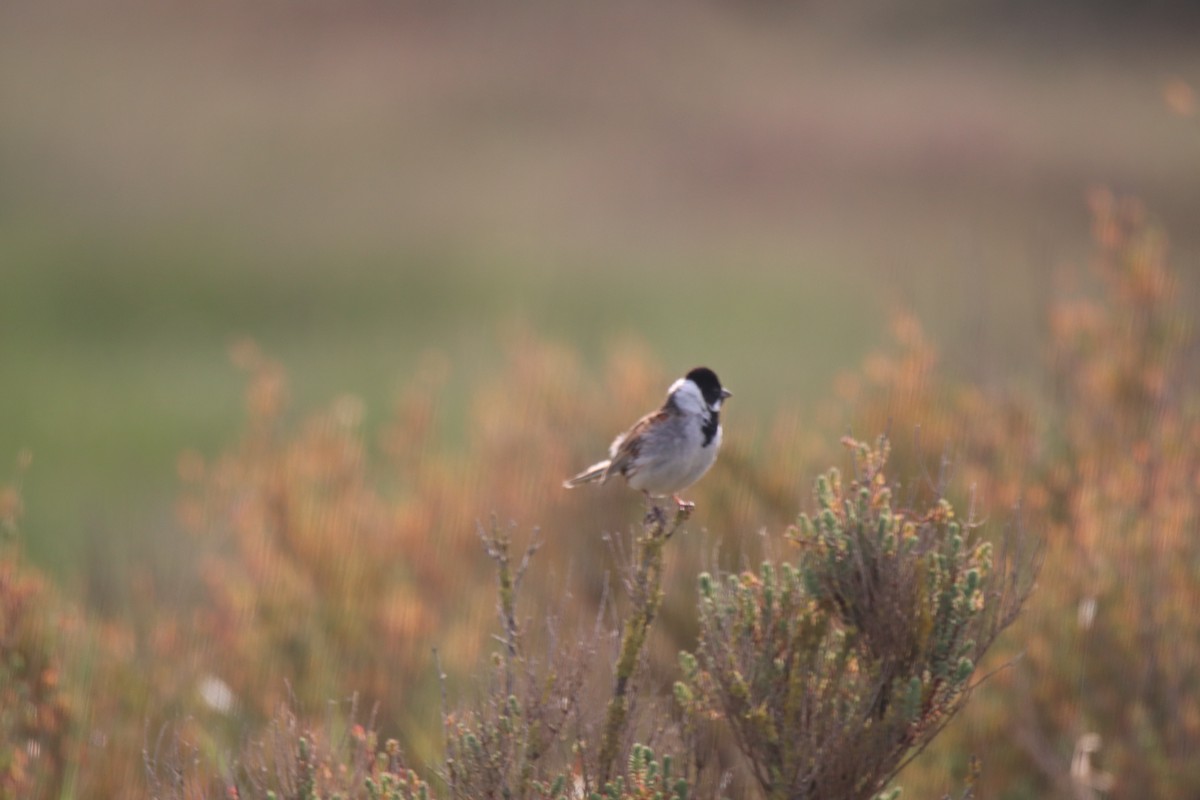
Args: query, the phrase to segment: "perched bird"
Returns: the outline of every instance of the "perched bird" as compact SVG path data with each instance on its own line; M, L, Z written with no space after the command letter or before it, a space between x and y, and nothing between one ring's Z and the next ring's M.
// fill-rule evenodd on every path
M695 483L714 463L722 438L722 430L719 419L722 402L732 394L722 386L716 374L706 367L697 367L672 384L662 408L645 416L611 443L608 459L599 462L564 482L564 487L569 488L596 481L603 483L615 474L623 476L630 487L643 492L648 498L671 496L680 507L693 505L680 499L678 493Z

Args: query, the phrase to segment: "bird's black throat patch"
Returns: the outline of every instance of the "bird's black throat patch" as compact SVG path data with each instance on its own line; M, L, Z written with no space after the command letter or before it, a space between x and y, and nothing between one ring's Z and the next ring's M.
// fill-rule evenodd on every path
M701 429L703 436L703 446L706 447L711 444L716 434L719 427L719 412L713 411L708 418L703 423Z

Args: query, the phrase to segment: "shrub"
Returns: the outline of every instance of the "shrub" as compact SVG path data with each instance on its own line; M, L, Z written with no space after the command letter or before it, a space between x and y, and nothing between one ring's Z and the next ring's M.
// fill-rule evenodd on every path
M690 512L650 513L628 547L613 542L629 599L611 631L602 624L606 604L591 629L565 636L553 611L522 617L518 599L540 539L535 538L517 562L512 555L511 529L493 522L480 536L495 568L499 635L480 699L443 714L445 755L438 775L448 798L520 800L645 800L719 795L731 777L703 768L708 755L696 729L715 720L729 727L764 796L872 798L887 787L904 762L922 749L965 703L976 664L1001 630L1010 624L1032 585L1033 555L1015 535L998 557L970 520L959 522L948 502L938 498L922 513L895 509L886 475L887 442L882 437L874 449L853 441L855 479L845 488L836 469L817 482L818 514L803 517L791 536L802 550L797 563L765 563L758 574L700 578L700 644L696 655L682 654L683 677L669 697L645 679L645 650L662 598L666 546ZM286 708L232 768L226 794L242 798L430 798L435 790L405 765L395 742L379 751L374 727L350 726L347 736L318 736ZM201 774L188 769L193 751L178 740L148 760L153 793L160 797L214 796ZM545 651L532 646L531 622L546 626ZM683 713L680 723L672 721L671 702Z
M1044 470L1047 567L1056 576L1036 602L1024 631L1028 656L1020 689L1025 698L1009 722L1027 766L1060 792L1092 797L1102 790L1116 797L1183 797L1200 793L1200 713L1193 699L1200 684L1200 618L1195 607L1200 549L1200 407L1195 385L1196 341L1187 328L1165 238L1138 203L1100 191L1091 196L1096 256L1092 264L1094 294L1062 302L1052 310L1050 355L1057 395L1054 425L1057 441Z
M684 678L675 692L692 717L714 714L727 721L765 796L773 798L872 798L889 784L908 758L923 749L967 700L976 666L997 635L1013 621L1032 584L1032 553L1017 534L998 558L990 542L979 539L974 520L958 521L950 504L940 497L924 511L894 509L893 487L885 476L888 442L881 438L874 448L850 440L856 474L847 487L836 469L817 480L815 517L802 516L793 538L803 547L799 562L764 563L758 573L700 577L701 638L696 654L681 655Z
M661 585L665 544L688 514L680 509L672 519L660 514L649 517L636 537L624 581L630 601L617 632L603 627L604 603L594 625L575 637L561 637L557 615L543 611L537 617L549 628L549 653L540 659L533 656L516 611L517 595L537 544L531 545L515 570L510 562L510 532L495 524L481 536L497 570L502 650L495 656L485 699L471 708L445 716L446 752L443 774L451 798L525 798L551 800L574 797L631 800L661 796L687 797L688 783L684 776L672 777L670 756L658 760L649 746L632 740L635 735L675 742L673 727L658 714L662 702L639 679L647 637L662 598ZM605 645L620 642L615 649Z
M392 738L381 744L372 721L364 725L357 722L357 705L352 701L347 723L340 732L332 720L320 727L301 721L294 712L294 702L281 706L259 737L246 744L236 760L227 767L227 777L213 771L184 730L166 726L145 753L145 765L151 796L160 800L188 800L207 797L233 800L428 800L430 787L406 764L398 742Z
M56 795L62 790L72 753L70 733L74 715L69 696L64 689L64 629L72 626L71 618L59 616L57 596L36 571L22 566L16 533L22 502L17 486L0 486L0 797L4 800Z
M981 796L1190 796L1199 792L1200 717L1189 700L1200 681L1200 617L1195 612L1200 416L1194 378L1196 348L1163 237L1138 205L1100 193L1093 198L1097 255L1090 291L1049 307L1050 390L1038 397L984 389L946 369L915 319L898 315L889 351L865 360L815 416L785 408L760 439L731 417L723 458L694 494L710 533L675 546L651 526L618 536L640 500L612 486L562 500L557 483L627 421L627 410L660 398L663 372L637 348L616 349L598 372L584 370L573 353L519 334L465 413L459 437L440 430L442 369L435 360L410 384L377 442L349 397L305 418L288 411L282 368L250 346L235 355L250 376L246 430L215 457L183 456L180 516L196 536L177 545L201 564L195 605L176 605L140 572L130 581L131 620L83 614L24 561L10 529L0 562L0 789L9 796L188 797L295 795L310 764L318 797L367 792L366 773L389 791L416 789L411 766L433 794L485 795L639 797L655 793L747 797L818 785L852 794L882 785L940 730L943 735L894 779L919 796L936 796L971 776L971 753L985 756L975 784ZM537 519L547 527L534 571L512 562L495 654L480 630L497 595L474 537L474 519L494 508L502 519ZM854 473L824 475L814 513L792 531L799 555L781 560L778 540L744 532L782 529L793 518L798 478L832 462L829 430L889 431L886 479L867 478L884 450L854 445ZM1024 525L1045 535L1045 583L1005 638L985 647L1025 589L1004 566L1022 562L998 525L975 525L1017 507ZM342 699L355 692L377 710L352 749ZM264 754L288 769L256 783L245 770ZM788 705L797 675L810 675L803 705ZM707 570L699 616L687 584ZM6 492L0 505L11 528L19 495ZM429 652L436 643L448 677L440 684ZM674 695L679 649L692 652ZM143 748L160 768L141 781ZM968 709L943 728L970 692ZM167 739L147 736L166 720ZM995 671L1021 652L1017 668Z

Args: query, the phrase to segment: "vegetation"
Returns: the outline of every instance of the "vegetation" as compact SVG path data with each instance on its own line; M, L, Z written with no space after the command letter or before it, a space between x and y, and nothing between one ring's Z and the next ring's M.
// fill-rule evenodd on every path
M605 602L595 623L577 635L565 635L554 612L535 608L529 620L547 624L546 650L535 656L516 601L541 540L536 538L514 565L511 531L495 522L480 537L495 567L499 632L482 700L459 710L443 710L444 754L437 776L445 796L456 798L609 798L621 800L718 796L736 785L737 797L749 791L711 757L713 745L695 736L696 728L725 720L759 788L767 797L874 797L888 786L905 759L918 753L961 707L969 692L976 662L1013 619L1032 585L1035 563L1016 541L1005 540L1007 555L994 564L991 546L960 525L944 498L922 512L893 511L886 475L887 441L881 437L875 448L850 440L858 476L845 495L836 470L818 480L816 522L801 515L799 561L765 562L760 572L729 576L720 589L708 572L700 575L700 657L682 653L683 677L668 696L647 680L644 654L663 595L662 577L668 543L690 516L690 508L648 515L619 562L629 603L611 633L602 624ZM379 749L374 728L354 724L341 747L320 746L333 738L302 729L286 706L261 740L235 763L223 786L240 797L430 797L439 793L403 763L396 739ZM189 797L189 753L180 751L178 740L146 757L154 796ZM674 754L657 757L660 746Z
M1012 623L1032 585L1033 563L1019 541L1005 541L999 564L994 560L992 543L978 539L975 520L958 521L949 502L937 498L929 508L915 513L893 509L893 487L884 474L889 444L882 437L875 448L848 440L855 455L855 478L845 487L837 469L818 479L816 517L802 516L794 537L805 553L798 564L765 562L759 570L719 579L706 573L700 576L701 634L698 656L682 655L684 678L676 693L691 715L714 713L729 723L763 793L771 798L871 798L883 790L911 756L923 749L965 702L975 668L1000 631Z
M237 347L233 359L248 375L246 428L218 457L181 456L179 516L197 567L181 588L139 576L136 608L121 618L102 618L55 590L22 555L20 481L0 494L0 797L328 798L337 797L874 797L903 784L907 793L933 797L967 786L981 796L1168 797L1200 793L1200 719L1187 699L1200 681L1200 627L1194 606L1200 511L1200 398L1188 378L1195 339L1184 325L1164 237L1137 204L1098 192L1092 199L1097 256L1088 290L1050 302L1045 355L1054 390L1042 396L998 392L944 372L915 318L897 317L894 345L842 379L800 438L787 411L773 425L769 443L744 436L732 422L719 467L695 489L695 517L652 518L627 530L638 499L616 486L563 499L557 483L596 448L595 430L615 431L665 386L663 372L633 347L612 352L601 376L588 377L575 353L519 333L494 381L478 386L464 441L449 444L438 424L444 368L433 360L418 371L376 443L352 398L297 420L283 369L251 344ZM871 445L849 439L849 461L829 446L843 430L890 433ZM798 516L799 477L836 464L815 481L814 505ZM511 519L543 526L520 551ZM496 636L479 633L494 608Z

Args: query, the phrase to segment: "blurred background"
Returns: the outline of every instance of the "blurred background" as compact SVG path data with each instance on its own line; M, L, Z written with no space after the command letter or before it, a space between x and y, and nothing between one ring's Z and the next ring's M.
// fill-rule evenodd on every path
M22 476L24 553L54 583L98 613L118 618L134 600L131 573L186 574L192 546L179 544L180 453L213 459L244 429L243 374L230 363L230 346L249 338L282 364L299 415L351 397L370 436L385 429L403 389L434 362L445 381L437 402L443 446L470 453L481 385L522 393L504 380L507 342L531 335L575 354L562 380L612 417L565 420L593 450L658 398L670 377L704 362L736 393L726 418L752 460L781 408L805 414L887 337L893 312L913 311L951 369L992 390L1044 391L1046 306L1092 250L1087 193L1097 185L1137 196L1169 233L1183 307L1197 307L1200 126L1193 89L1200 84L1199 15L1189 3L903 2L552 3L398 2L51 2L0 5L0 464L33 453ZM610 399L611 354L628 347L644 355L652 377ZM804 433L833 441L845 431L812 425ZM804 480L794 477L796 507L805 502ZM463 511L465 527L488 508Z
M287 365L303 406L347 391L361 396L376 421L421 354L433 348L450 358L459 390L493 366L498 331L518 320L593 357L616 337L637 337L673 372L708 362L735 388L746 417L792 400L813 399L880 339L888 311L913 308L954 357L1002 382L1028 376L1039 312L1054 267L1087 251L1085 190L1098 183L1136 194L1166 222L1182 264L1194 263L1198 124L1173 114L1163 97L1180 78L1194 85L1200 62L1181 4L1123 4L947 3L605 3L584 9L532 2L495 9L479 4L385 3L9 3L0 12L0 265L0 454L30 448L37 462L25 479L29 549L36 560L62 576L163 526L174 491L173 463L181 448L214 449L238 420L240 378L227 362L230 342L250 335Z

